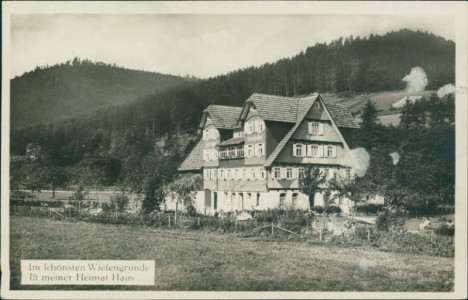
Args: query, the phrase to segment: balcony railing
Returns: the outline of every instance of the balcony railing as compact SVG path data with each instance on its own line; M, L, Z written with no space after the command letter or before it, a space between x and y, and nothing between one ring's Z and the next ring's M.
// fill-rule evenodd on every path
M238 146L234 147L228 147L220 150L219 154L219 158L220 160L239 159L243 159L244 157L244 151L243 146L241 147Z

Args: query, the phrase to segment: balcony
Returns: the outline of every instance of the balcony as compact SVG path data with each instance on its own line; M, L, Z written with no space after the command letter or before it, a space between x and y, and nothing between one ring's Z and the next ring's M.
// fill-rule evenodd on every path
M219 155L219 159L222 160L241 159L245 158L244 157L244 151L243 146L237 146L235 147L228 147L220 150Z

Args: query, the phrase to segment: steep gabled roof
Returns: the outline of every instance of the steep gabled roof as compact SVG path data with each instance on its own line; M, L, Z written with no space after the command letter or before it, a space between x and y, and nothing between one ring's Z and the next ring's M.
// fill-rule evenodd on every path
M234 137L223 142L217 145L219 146L217 147L224 146L239 145L244 143L245 140L243 136L241 137Z
M318 97L318 93L313 95L302 98L298 102L298 108L299 108L296 120L295 119L295 124L291 129L278 144L277 146L270 155L265 162L263 166L270 167L276 158L281 152L286 145L307 114L313 104Z
M255 93L246 101L251 101L255 106L262 119L266 121L271 121L284 122L295 123L296 121L298 110L298 99L296 98L268 95Z
M203 165L203 144L199 140L196 145L182 163L178 169L178 171L200 171Z
M221 129L233 129L238 127L237 122L242 109L241 107L237 107L220 105L210 105L203 111L209 114L213 123L216 128Z
M339 127L356 128L360 128L356 121L354 119L350 112L340 104L334 103L335 104L329 103L325 103L325 105L334 121L337 126Z

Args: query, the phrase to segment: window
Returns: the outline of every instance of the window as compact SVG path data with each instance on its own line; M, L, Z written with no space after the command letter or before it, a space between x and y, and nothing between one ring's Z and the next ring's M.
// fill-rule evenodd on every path
M222 159L226 159L227 157L227 149L223 149L221 150L220 151L220 158Z
M287 179L292 179L292 168L287 168L286 175Z
M328 179L329 177L329 169L328 168L323 170L323 175L324 179Z
M294 152L295 156L300 157L304 156L303 155L303 145L301 144L296 144L295 147L296 145L295 154Z
M324 124L317 122L309 122L308 131L309 134L314 135L324 135Z
M280 196L280 201L279 205L281 206L285 206L286 198L286 193L281 193Z
M320 102L318 101L316 101L314 105L315 109L320 109Z
M209 129L205 129L204 132L203 139L205 140L209 140Z
M215 191L213 194L213 209L216 210L217 208L217 199L218 201L217 197L217 193Z
M315 122L310 122L309 125L309 134L316 135L318 135L319 131L319 123Z
M229 149L228 147L228 157L231 158L235 158L236 156L236 151L234 147L230 147Z
M227 179L231 179L231 171L229 168L227 171Z
M257 156L261 157L262 155L263 157L264 153L263 144L258 144L257 147Z
M244 136L244 131L240 130L235 130L237 131L234 131L233 137L240 137Z
M265 178L265 170L264 169L260 169L260 178L263 179Z
M311 157L319 157L318 152L319 154L319 146L317 145L311 145L309 149L310 150L308 156Z
M292 196L292 205L295 206L297 202L298 197L298 193L293 193Z
M215 170L217 169L213 170L213 179L215 179L216 181L217 177L217 170Z
M237 156L241 158L245 157L244 156L244 147L242 146L237 146Z
M255 194L257 195L256 198L256 206L259 206L260 200L260 194L259 193Z
M210 178L210 170L205 170L205 179L209 180Z
M280 178L280 169L279 167L275 167L273 170L274 179L275 178Z
M219 172L220 173L219 176L220 179L224 179L224 170L222 169L220 169Z
M346 169L345 171L345 175L347 179L351 179L351 169Z
M255 177L255 169L251 169L251 178L254 179L255 179L256 175Z
M246 175L247 171L248 170L244 169L242 171L242 175L243 179L247 179L247 173Z
M213 151L212 154L212 158L213 160L217 160L218 158L218 151L215 149L211 150Z
M253 145L248 145L248 148L247 157L252 157L254 156L253 149Z
M259 133L264 131L264 122L262 120L258 120L256 121L255 122L255 128L256 126L255 130L256 132L260 132Z
M305 169L303 168L299 168L299 178L303 178L305 173Z
M234 171L234 179L239 179L239 171L240 170L236 169Z
M333 157L333 146L327 146L327 153L326 151L327 157Z

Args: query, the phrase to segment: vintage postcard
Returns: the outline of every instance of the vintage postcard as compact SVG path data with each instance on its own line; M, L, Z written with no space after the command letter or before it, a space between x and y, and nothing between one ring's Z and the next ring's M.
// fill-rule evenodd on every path
M297 2L293 1L213 2L12 2L2 2L2 58L1 297L5 299L270 299L322 298L377 299L392 298L458 299L467 297L467 57L468 5L464 2Z

